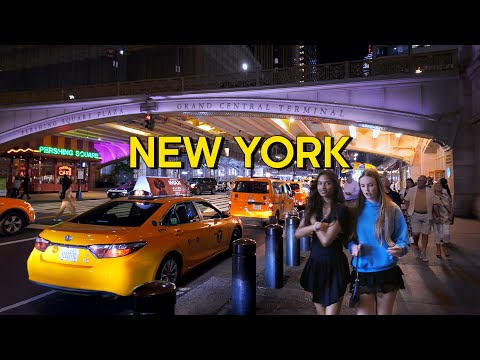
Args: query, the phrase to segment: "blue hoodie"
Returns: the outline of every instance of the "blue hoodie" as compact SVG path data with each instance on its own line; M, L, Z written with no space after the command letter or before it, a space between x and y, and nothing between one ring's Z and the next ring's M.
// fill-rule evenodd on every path
M380 205L369 201L365 201L365 205L359 216L356 227L358 242L362 244L360 255L358 259L358 272L377 272L387 270L396 266L399 257L394 257L388 254L386 250L389 247L383 239L381 246L375 235L375 225L379 215ZM402 250L400 256L405 255L409 250L409 246L407 225L399 206L393 207L395 223L390 225L391 238ZM351 254L352 247L355 243L353 241L347 245ZM352 257L352 265L355 270L356 262L356 257Z

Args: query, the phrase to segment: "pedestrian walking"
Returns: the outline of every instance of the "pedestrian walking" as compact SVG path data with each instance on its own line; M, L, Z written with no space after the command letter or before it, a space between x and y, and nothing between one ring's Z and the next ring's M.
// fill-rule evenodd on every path
M428 262L429 260L426 252L430 233L432 226L433 212L438 210L433 205L439 202L432 189L427 186L428 178L424 175L420 175L417 180L417 185L410 189L404 199L405 205L409 214L411 219L412 233L414 241L412 248L414 254L420 257L423 261ZM419 246L420 234L421 236L421 249Z
M67 189L71 186L72 182L69 176L65 174L61 179L60 177L60 182L62 189L61 191L64 193L65 193Z
M411 222L410 215L408 214L404 199L408 192L410 188L414 187L415 185L413 179L407 177L406 182L406 187L399 192L402 203L401 204L401 209L408 227L408 232L410 244L414 244L414 242L412 232Z
M30 178L28 174L29 173L25 173L25 174L23 177L23 192L21 196L18 197L21 199L23 199L23 196L26 195L28 199L32 199L31 198L29 194L29 188Z
M21 187L21 180L19 176L17 175L15 175L12 185L11 196L12 198L16 198L19 194L19 191Z
M436 254L437 258L442 258L442 249L445 257L449 257L448 246L450 239L450 225L453 218L453 208L451 198L447 193L443 191L443 186L439 183L435 183L432 188L438 201L434 206L436 209L433 214L433 227L435 236L436 250Z
M357 315L392 315L398 289L405 289L402 276L403 272L397 264L398 258L408 253L409 247L407 225L400 209L386 194L379 175L375 169L366 169L359 178L360 192L356 211L353 217L353 230L348 248L352 256L352 267L358 271L352 271L352 278L358 274L357 290L360 297L356 310Z
M74 215L72 216L76 216L76 209L74 204L75 200L75 196L73 193L71 186L69 186L65 193L64 197L61 204L60 208L58 212L53 220L56 221L62 221L61 216L62 216L65 209L67 209Z
M312 293L312 299L318 315L339 315L342 305L344 294L350 282L349 265L343 246L348 238L349 234L349 214L339 182L335 173L330 170L322 170L312 184L310 194L306 204L305 213L295 233L296 238L307 236L312 236L312 246L310 255L301 274L300 283L305 290Z

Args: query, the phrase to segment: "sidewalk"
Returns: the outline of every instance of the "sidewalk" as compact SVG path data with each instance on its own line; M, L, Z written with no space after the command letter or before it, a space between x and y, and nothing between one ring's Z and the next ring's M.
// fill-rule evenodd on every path
M393 315L480 315L480 221L475 219L468 219L456 218L455 223L451 228L450 257L439 259L435 256L436 250L433 232L430 236L427 250L428 262L418 259L410 252L399 260L399 264L404 274L405 288L398 293ZM286 267L284 262L284 286L278 289L266 288L264 279L265 269L264 253L261 249L257 249L257 263L257 267L256 290L256 315L315 315L315 310L310 293L304 291L299 284L299 278L310 252L301 253L301 259L300 266ZM355 315L355 310L348 307L350 294L347 290L344 298L341 315ZM219 310L218 315L231 315L231 299Z

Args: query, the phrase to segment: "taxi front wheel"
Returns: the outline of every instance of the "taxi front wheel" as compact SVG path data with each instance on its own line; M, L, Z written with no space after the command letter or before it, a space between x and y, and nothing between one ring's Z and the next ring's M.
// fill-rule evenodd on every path
M177 257L173 255L168 255L162 262L160 266L155 279L158 280L176 283L179 278L180 272L180 263Z
M21 215L16 212L12 212L5 215L0 221L0 234L5 235L15 235L21 232L25 228L26 224L24 219L22 215Z

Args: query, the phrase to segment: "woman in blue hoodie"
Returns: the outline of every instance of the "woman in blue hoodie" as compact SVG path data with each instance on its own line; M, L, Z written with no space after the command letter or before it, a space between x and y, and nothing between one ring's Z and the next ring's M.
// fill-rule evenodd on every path
M357 306L357 315L392 315L398 289L404 289L403 273L397 264L398 258L406 254L409 249L409 245L407 225L400 209L385 193L378 172L374 169L366 169L359 178L360 191L356 212L353 221L354 230L348 248L352 256L352 267L358 269L359 276L358 291L360 295L360 300ZM355 269L352 275L356 275Z

